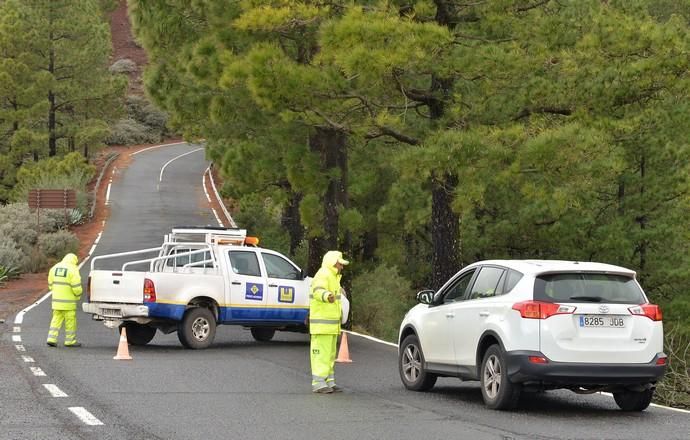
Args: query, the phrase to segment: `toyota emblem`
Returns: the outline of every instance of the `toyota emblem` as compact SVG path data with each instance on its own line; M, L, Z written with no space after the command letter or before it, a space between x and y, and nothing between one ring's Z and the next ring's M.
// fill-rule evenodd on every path
M599 308L599 312L603 314L605 314L609 312L609 307L605 305L600 305Z

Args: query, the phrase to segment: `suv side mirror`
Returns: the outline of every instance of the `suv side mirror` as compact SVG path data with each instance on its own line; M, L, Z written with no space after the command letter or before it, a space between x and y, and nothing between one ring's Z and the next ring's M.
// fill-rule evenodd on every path
M419 303L428 305L432 303L435 293L435 291L431 290L421 290L423 291L419 291L416 295L416 298Z
M300 272L300 279L302 280L306 279L308 275L307 274L306 269L301 269Z

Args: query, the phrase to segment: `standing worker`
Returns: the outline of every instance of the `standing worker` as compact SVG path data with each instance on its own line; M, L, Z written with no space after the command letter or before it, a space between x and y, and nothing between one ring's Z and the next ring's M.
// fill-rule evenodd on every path
M309 325L311 337L311 352L312 392L317 393L330 393L342 391L335 383L334 370L336 351L337 338L340 333L341 315L341 289L340 282L342 269L350 263L343 259L342 253L338 251L328 251L323 258L322 265L314 277L311 285Z
M62 260L50 269L48 280L49 288L52 292L52 318L46 344L52 347L57 346L59 330L65 322L65 335L64 346L69 347L81 347L76 335L77 329L76 309L82 293L81 279L78 266L78 259L75 254L69 253Z

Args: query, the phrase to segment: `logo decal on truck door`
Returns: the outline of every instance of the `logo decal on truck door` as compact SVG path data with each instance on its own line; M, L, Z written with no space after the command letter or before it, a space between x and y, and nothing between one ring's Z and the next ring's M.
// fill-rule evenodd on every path
M259 300L259 301L263 299L263 284L246 283L246 288L245 299L250 300Z
M279 291L278 302L293 303L294 301L294 291L295 293L294 287L288 286L279 286L278 291Z

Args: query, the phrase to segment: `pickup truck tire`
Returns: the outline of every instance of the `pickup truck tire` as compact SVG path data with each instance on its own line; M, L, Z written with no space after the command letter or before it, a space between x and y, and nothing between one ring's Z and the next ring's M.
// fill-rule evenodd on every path
M216 331L216 322L214 314L208 308L199 307L195 307L187 310L184 315L183 319L178 325L178 339L184 347L191 349L203 349L208 347L213 341Z
M269 328L253 327L251 329L251 333L254 339L258 341L265 342L270 341L273 337L275 333L275 329Z
M122 328L125 327L127 332L127 338L128 342L132 345L139 346L143 346L149 343L154 337L156 333L156 328L136 323L126 323L119 326L121 332Z

